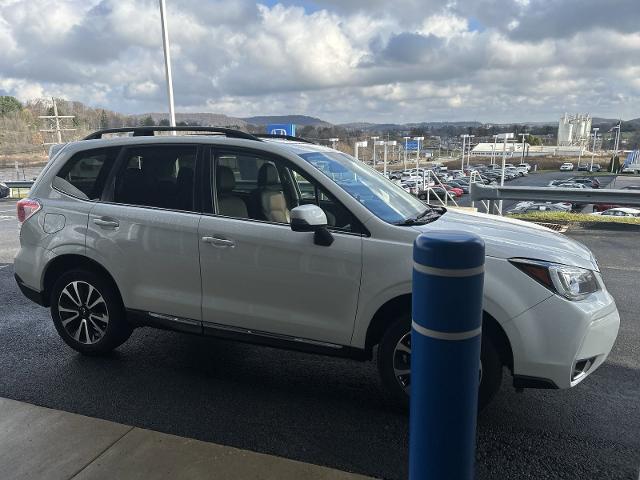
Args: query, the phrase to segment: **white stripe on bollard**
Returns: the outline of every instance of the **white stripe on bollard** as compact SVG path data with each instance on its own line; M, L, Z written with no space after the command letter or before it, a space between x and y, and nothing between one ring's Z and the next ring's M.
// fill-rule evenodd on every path
M484 272L484 264L478 267L465 269L446 269L426 266L418 263L414 263L414 269L422 273L436 276L449 277L468 277L480 274Z
M428 337L444 340L463 340L467 339L472 338L481 334L482 329L480 327L476 329L467 331L459 332L444 332L428 329L418 324L412 320L412 327L416 332Z

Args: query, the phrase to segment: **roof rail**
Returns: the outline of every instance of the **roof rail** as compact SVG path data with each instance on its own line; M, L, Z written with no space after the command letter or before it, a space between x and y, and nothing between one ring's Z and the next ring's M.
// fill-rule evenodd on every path
M238 138L258 141L262 141L257 136L238 130L234 129L219 127L189 126L140 126L136 127L111 128L99 130L85 137L83 140L101 139L104 134L119 133L131 133L135 136L154 136L155 132L168 131L206 132L224 135L230 138Z
M256 137L261 138L268 138L281 139L300 142L312 144L316 144L313 141L300 137L286 135L272 134L252 134Z

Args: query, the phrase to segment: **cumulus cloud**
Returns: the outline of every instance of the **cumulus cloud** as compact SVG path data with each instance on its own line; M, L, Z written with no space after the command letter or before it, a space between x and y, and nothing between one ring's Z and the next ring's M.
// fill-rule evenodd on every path
M386 0L261 0L168 0L176 104L179 111L208 111L237 115L305 113L336 122L362 120L388 122L469 119L492 121L547 120L567 110L588 111L599 115L630 117L640 116L640 10L636 0L618 0L610 5L588 0L396 0L392 5ZM0 94L12 94L24 99L48 94L76 99L123 112L165 111L166 94L158 7L156 0L0 0Z

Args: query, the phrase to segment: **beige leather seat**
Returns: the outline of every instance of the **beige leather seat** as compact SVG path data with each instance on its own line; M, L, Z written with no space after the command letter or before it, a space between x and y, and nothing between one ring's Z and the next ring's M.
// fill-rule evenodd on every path
M225 166L221 166L216 169L216 174L218 206L219 213L226 216L242 218L248 218L247 206L244 201L233 193L235 186L235 177L231 168Z
M260 168L258 172L258 187L255 192L259 217L264 220L282 223L290 223L290 213L287 207L285 195L284 195L278 172L275 166L270 163L265 163Z

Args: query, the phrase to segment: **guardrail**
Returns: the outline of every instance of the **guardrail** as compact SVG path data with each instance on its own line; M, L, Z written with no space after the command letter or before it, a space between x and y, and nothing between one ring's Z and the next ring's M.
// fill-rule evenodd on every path
M10 189L9 198L23 198L27 196L29 191L33 185L34 182L25 180L23 181L17 180L19 181L4 181L3 183Z
M507 200L565 202L588 204L595 204L599 203L640 206L640 192L636 191L616 189L581 189L546 187L534 187L490 186L474 183L470 185L470 196L473 201L489 201L487 208L488 213L493 210L492 203L496 201Z

